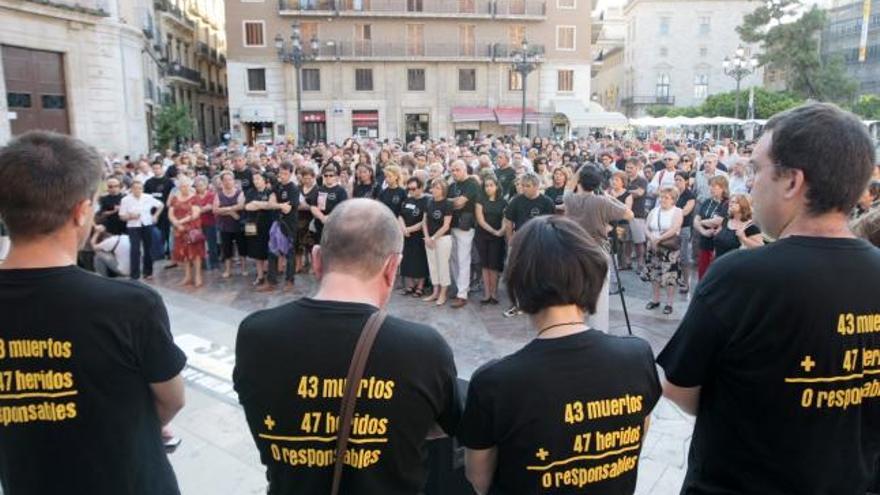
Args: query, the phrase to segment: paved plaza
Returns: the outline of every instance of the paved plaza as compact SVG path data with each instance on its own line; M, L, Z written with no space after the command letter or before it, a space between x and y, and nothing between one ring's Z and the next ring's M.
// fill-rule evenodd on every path
M183 494L223 493L232 495L265 493L265 475L240 407L232 390L231 374L234 363L234 345L238 323L252 311L272 307L315 292L315 279L310 276L298 276L296 290L290 293L255 293L250 285L253 276L222 280L217 271L207 273L205 287L198 290L176 287L180 271L159 269L153 285L162 295L168 308L175 339L188 355L188 365L184 372L187 383L187 405L171 425L183 441L177 452L171 456ZM526 317L506 318L502 315L505 305L482 307L478 304L479 294L472 294L472 303L462 309L438 308L410 297L395 295L389 309L394 315L432 325L442 333L453 348L460 377L467 379L481 364L517 350L534 336ZM646 438L639 468L637 494L678 494L683 478L694 420L664 398L653 411L651 427ZM656 354L671 336L687 305L687 296L681 296L673 314L667 317L657 310L650 312L644 309L650 292L648 284L641 281L631 272L622 272L622 276L633 333L649 341ZM620 297L611 296L611 332L626 333Z

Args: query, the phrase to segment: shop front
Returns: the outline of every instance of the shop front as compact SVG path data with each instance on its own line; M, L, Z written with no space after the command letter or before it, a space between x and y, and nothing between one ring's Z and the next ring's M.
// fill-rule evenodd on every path
M352 135L362 138L370 138L374 139L379 138L379 112L376 110L352 110Z
M326 142L327 137L326 122L326 113L323 111L303 111L301 114L301 130L303 142L310 143Z
M274 131L275 125L275 120L274 109L270 106L243 106L239 112L239 121L241 124L241 138L250 145L258 143L270 143L274 142L275 135Z
M451 113L451 118L454 134L458 142L472 140L477 138L482 134L487 134L487 129L497 122L495 115L492 109L488 107L453 107Z

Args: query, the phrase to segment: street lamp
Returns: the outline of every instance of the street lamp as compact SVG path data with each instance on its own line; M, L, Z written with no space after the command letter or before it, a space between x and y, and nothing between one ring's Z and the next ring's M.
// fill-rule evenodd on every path
M516 56L512 65L513 70L520 74L522 83L522 105L521 128L521 136L526 138L526 103L527 87L526 83L528 74L535 70L537 66L535 62L537 61L537 56L529 56L529 46L527 40L524 38L521 43L521 50Z
M741 44L736 50L733 58L725 57L722 63L722 67L724 74L735 79L736 83L735 118L739 119L740 95L740 87L742 79L754 73L759 63L757 59L753 56L746 58L744 49Z
M301 73L302 67L305 62L314 60L318 57L319 42L317 38L313 37L310 42L311 53L306 53L302 46L301 31L299 22L292 23L292 34L290 38L290 43L286 44L284 39L281 34L277 34L274 40L277 53L280 60L284 63L290 63L295 67L297 107L297 141L300 146L304 142L302 130L302 100Z

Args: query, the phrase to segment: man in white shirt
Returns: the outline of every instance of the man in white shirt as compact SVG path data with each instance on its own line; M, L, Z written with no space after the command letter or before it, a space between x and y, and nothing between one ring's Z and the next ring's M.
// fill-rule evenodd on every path
M703 169L697 172L695 180L694 191L696 193L698 206L703 202L710 198L711 194L709 183L710 178L720 175L727 177L726 173L717 169L718 159L718 155L714 153L709 153L704 156Z
M675 187L675 175L676 169L679 159L679 155L671 151L664 154L664 160L665 168L655 174L648 186L648 194L656 195L660 189L667 187Z
M99 274L105 277L116 276L128 276L130 273L130 243L128 235L116 235L108 234L104 225L96 225L90 241L92 247L95 252L95 271Z
M120 219L125 220L130 244L130 277L136 281L141 275L141 244L143 248L143 275L146 280L152 279L153 261L151 252L152 238L152 226L157 223L159 215L164 207L161 201L143 193L143 183L135 180L132 184L130 193L121 200L119 213Z

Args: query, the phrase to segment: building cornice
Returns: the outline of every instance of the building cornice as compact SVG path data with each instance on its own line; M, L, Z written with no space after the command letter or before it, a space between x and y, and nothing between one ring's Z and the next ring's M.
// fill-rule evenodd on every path
M34 15L54 18L63 20L94 24L111 16L108 12L102 9L94 9L77 5L70 5L65 3L48 0L0 0L0 9L9 10Z

